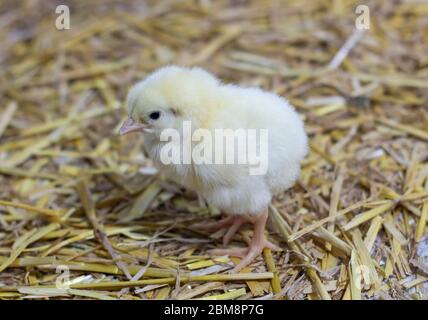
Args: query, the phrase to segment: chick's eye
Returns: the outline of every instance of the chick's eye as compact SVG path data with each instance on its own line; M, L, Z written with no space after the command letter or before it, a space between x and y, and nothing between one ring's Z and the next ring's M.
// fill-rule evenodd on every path
M160 116L160 112L156 111L149 114L150 119L155 120L157 120Z

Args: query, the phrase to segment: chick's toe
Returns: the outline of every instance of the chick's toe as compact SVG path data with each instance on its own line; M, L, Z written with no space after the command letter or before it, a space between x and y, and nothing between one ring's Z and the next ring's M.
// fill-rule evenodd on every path
M230 240L230 234L233 235L243 223L249 220L254 224L254 233L248 248L213 249L209 251L209 254L216 255L227 255L240 257L243 259L230 271L233 273L239 272L243 268L249 265L257 256L261 254L264 248L268 248L272 250L281 250L278 246L266 239L264 232L268 214L267 210L262 214L255 218L250 218L246 219L240 216L235 217L234 222L229 230L224 237L228 236L226 240ZM222 241L225 242L225 237Z

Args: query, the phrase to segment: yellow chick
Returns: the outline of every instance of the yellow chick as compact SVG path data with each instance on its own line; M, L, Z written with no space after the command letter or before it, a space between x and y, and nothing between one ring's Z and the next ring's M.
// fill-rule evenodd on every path
M217 78L201 68L186 68L175 66L166 66L149 75L146 79L136 84L128 93L128 118L120 129L120 133L141 132L144 136L144 145L149 155L155 163L167 176L189 189L193 190L225 214L225 218L217 222L198 225L198 228L209 230L228 228L223 238L224 245L228 244L241 225L248 222L254 225L253 237L247 248L215 249L210 252L216 255L229 255L241 257L241 262L232 270L236 272L249 264L267 247L277 251L278 247L266 239L264 232L268 214L268 207L274 195L285 191L293 185L299 174L301 162L307 152L307 140L303 122L293 107L284 99L272 93L251 87L243 87L223 83ZM225 131L233 137L227 141L232 144L231 150L223 139L223 150L220 142L211 140L221 136L216 134L221 130ZM257 161L253 160L259 160L259 172L253 172ZM177 133L180 139L173 139L172 131ZM232 161L223 160L232 154ZM257 150L248 156L250 149ZM243 139L236 133L245 134ZM259 157L255 156L259 150ZM195 146L199 152L195 152ZM196 159L195 155L202 159Z

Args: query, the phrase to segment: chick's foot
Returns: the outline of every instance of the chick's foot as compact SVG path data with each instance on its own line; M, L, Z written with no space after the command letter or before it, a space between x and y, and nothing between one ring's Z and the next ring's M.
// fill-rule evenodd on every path
M255 218L248 218L254 225L254 233L250 244L248 248L215 249L209 251L209 254L216 255L227 255L241 257L242 259L239 263L231 272L234 273L239 272L243 268L250 264L257 256L261 254L264 248L269 248L272 250L281 250L280 248L266 239L264 232L268 214L267 209L263 214Z

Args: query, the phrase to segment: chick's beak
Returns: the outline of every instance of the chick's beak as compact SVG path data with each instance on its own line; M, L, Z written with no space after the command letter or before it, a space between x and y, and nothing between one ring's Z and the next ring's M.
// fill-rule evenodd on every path
M139 123L135 122L132 118L128 118L123 124L119 130L119 134L122 135L124 135L132 132L136 132L138 131L143 132L147 127L146 125Z

